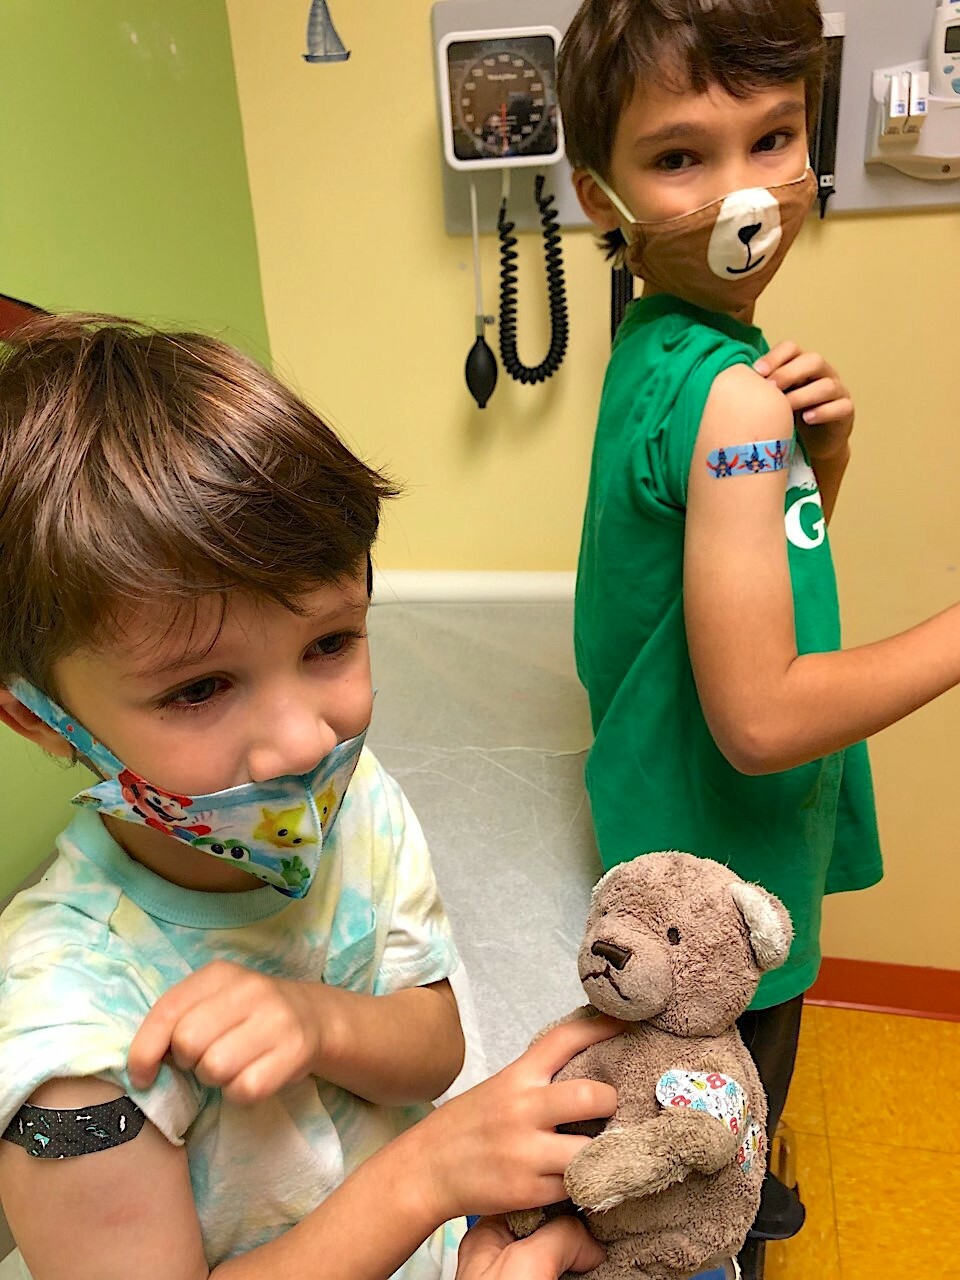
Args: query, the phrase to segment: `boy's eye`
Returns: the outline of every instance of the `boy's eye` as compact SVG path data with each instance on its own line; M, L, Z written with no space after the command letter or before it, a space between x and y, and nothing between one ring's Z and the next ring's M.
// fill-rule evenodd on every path
M656 163L656 167L667 172L676 172L691 167L695 162L694 157L688 153L682 152L672 152L659 157Z
M215 677L207 677L175 691L165 699L163 705L168 706L192 707L201 705L207 702L219 691L220 681Z
M335 656L346 651L362 638L363 633L346 631L331 634L317 639L309 647L307 651L307 657L330 657Z
M754 146L754 150L758 152L777 152L785 149L793 139L794 135L791 131L777 131L763 136Z

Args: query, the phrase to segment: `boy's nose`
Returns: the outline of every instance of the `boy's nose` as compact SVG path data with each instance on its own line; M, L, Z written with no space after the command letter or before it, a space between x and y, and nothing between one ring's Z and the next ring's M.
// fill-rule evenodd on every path
M720 180L721 193L724 197L733 193L754 189L761 185L758 181L755 171L747 164L743 164L737 159L733 159L723 170Z
M337 744L337 734L323 718L298 712L290 715L279 715L268 725L261 729L248 753L248 768L251 781L261 782L288 775L298 775L310 772Z

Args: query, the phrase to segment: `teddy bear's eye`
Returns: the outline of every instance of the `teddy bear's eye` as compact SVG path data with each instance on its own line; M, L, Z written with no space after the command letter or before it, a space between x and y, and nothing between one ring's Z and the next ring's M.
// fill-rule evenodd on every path
M675 927L670 927L667 931L667 938L671 945L678 945L681 939L680 931Z

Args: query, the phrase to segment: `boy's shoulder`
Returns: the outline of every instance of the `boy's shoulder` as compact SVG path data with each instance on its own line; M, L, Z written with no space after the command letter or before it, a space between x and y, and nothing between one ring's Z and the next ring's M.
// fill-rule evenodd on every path
M430 862L426 841L417 819L400 785L368 747L364 746L331 835L331 839L340 856L344 881L366 886L364 891L373 899L392 894L398 875L420 874Z
M0 914L0 982L11 963L27 964L41 955L67 948L96 952L104 949L111 919L122 891L86 856L84 832L94 833L102 827L99 818L90 811L77 814L57 839L57 853L51 864L35 882L24 887L12 897Z
M359 756L355 771L344 798L335 828L358 836L362 828L372 827L382 838L394 834L402 825L408 808L402 790L397 782L383 766L370 748L365 744Z
M697 425L715 380L727 369L739 365L750 366L769 349L759 329L664 294L636 300L628 307L613 348L601 400L597 438L649 440L679 433L692 445L691 431ZM683 457L674 460L683 467Z
M614 356L624 346L630 347L632 356L646 348L652 361L669 354L675 363L682 359L697 359L715 351L741 352L755 359L768 349L762 330L719 313L709 311L666 293L635 299L628 307L616 336L613 349Z

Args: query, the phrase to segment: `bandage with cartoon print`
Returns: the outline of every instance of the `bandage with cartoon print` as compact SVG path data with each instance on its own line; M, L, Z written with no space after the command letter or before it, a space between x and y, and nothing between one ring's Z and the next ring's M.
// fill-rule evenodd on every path
M106 816L156 829L198 851L238 865L290 898L303 898L316 875L324 841L332 829L358 761L367 731L340 743L307 774L285 776L196 796L173 793L153 785L131 770L52 699L24 679L16 678L9 683L10 693L76 749L79 756L105 780L73 797L72 804L94 808Z

